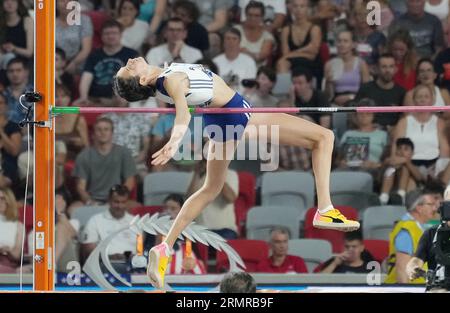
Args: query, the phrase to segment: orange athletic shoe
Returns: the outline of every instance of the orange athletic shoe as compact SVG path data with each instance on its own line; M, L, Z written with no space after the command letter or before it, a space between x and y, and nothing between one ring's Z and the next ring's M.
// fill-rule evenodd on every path
M317 228L324 229L329 229L348 232L356 230L360 228L360 223L356 221L349 220L336 209L334 208L321 214L318 209L315 215L313 221L313 226Z

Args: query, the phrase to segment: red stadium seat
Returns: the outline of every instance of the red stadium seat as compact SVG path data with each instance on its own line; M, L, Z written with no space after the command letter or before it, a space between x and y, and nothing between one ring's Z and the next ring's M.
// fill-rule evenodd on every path
M248 172L238 172L239 182L239 193L238 197L235 202L235 207L236 223L240 237L245 237L245 226L247 214L248 210L255 205L256 195L255 186L256 182L256 178L252 173Z
M140 206L138 207L132 208L130 213L133 215L136 215L143 216L148 213L148 214L152 215L156 213L159 213L163 211L163 206Z
M388 257L389 253L389 242L386 240L367 239L369 240L363 240L365 247L365 249L372 255L374 259L380 263L381 263Z
M322 239L328 240L332 245L333 253L339 253L343 251L344 245L344 237L345 233L340 231L319 229L312 226L312 222L317 208L313 207L308 210L305 216L304 235L305 238ZM358 211L354 208L346 206L335 206L339 211L349 219L358 220Z
M246 272L255 272L257 264L261 261L269 257L269 246L267 242L260 240L235 239L237 240L229 240L227 243L240 255L246 266ZM228 258L226 254L221 251L217 251L217 257L216 270L219 272L223 272L228 270L229 266Z

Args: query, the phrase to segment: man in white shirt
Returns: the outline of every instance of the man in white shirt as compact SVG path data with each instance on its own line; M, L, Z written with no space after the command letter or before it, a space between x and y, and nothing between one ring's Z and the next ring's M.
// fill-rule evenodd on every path
M244 53L241 53L240 43L241 39L241 33L235 28L230 28L224 35L224 52L212 60L218 66L219 74L230 87L239 92L243 92L243 87L241 83L243 79L253 79L256 77L257 69L256 64L253 58Z
M166 43L153 48L147 53L146 58L147 62L151 65L160 66L164 66L165 62L169 63L173 62L182 63L193 63L203 58L201 51L188 45L184 42L187 36L186 26L182 20L178 18L170 18L167 24L165 35Z
M129 224L134 217L127 212L127 208L126 204L129 197L129 191L125 185L114 185L109 192L109 208L105 211L92 216L87 223L81 235L81 254L85 260L99 243L112 233ZM109 247L109 251L110 259L126 261L124 253L128 251L136 255L136 244L137 240L136 235L131 230L127 230L120 233L111 243Z

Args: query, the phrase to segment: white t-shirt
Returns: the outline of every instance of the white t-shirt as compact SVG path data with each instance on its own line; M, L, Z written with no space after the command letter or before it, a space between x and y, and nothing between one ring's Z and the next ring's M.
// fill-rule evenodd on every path
M268 20L273 21L275 17L275 14L282 14L286 15L287 9L286 11L286 6L285 1L279 0L260 0L258 1L263 3L265 7L265 15L264 20L266 21ZM246 20L245 11L245 9L248 4L251 0L239 0L239 6L241 9L241 22Z
M237 232L236 220L234 203L230 203L225 200L222 195L220 195L205 208L197 219L197 222L202 225L203 225L212 230L217 230L226 228ZM228 170L226 179L226 183L237 195L239 191L239 183L238 176L237 172L232 170ZM198 190L202 186L204 178L199 181L199 185L195 186Z
M121 219L117 219L112 216L109 209L104 212L94 215L88 222L81 235L81 242L85 244L90 243L98 243L108 237L112 233L118 231L120 228L127 227L134 217L127 212ZM117 235L117 236L111 243L109 247L109 254L122 254L126 251L131 251L134 255L136 252L136 234L130 230L126 230Z
M0 215L0 247L7 247L12 248L15 246L17 237L17 233L19 229L19 221L8 221L4 215Z
M241 41L240 46L245 48L252 53L256 53L254 54L260 53L262 47L265 41L269 41L273 42L275 41L273 35L269 32L265 30L263 32L260 38L256 41L249 41L245 35L244 28L240 25L233 26L241 32Z
M219 74L230 87L239 92L242 92L244 88L240 82L244 79L255 79L256 77L257 69L256 64L253 58L244 53L240 53L236 59L230 61L230 60L226 58L225 54L221 54L213 59L213 61L218 67Z
M133 49L137 51L140 51L143 44L149 33L150 27L149 29L149 24L140 20L136 19L132 26L125 28L123 32L121 42L123 46Z
M170 52L167 44L163 44L153 48L147 53L146 58L147 62L151 65L163 67L165 62L169 63L173 62L173 57ZM190 46L186 44L184 44L180 52L180 56L184 63L194 63L199 60L203 58L201 51L198 49Z

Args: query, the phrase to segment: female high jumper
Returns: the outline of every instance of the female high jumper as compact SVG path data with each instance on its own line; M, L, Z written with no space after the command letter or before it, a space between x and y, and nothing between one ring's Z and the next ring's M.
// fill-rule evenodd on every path
M149 252L149 261L147 273L154 288L163 288L165 271L175 242L180 234L221 191L224 185L228 168L238 143L244 134L244 130L247 125L254 125L257 130L261 126L270 127L274 126L279 127L279 144L303 147L312 150L312 161L317 193L318 208L312 224L318 228L351 231L358 229L360 225L357 221L348 220L332 205L329 187L334 135L332 131L295 116L281 113L227 113L225 114L203 114L203 123L210 138L208 152L206 178L203 186L187 199L171 227L164 242L152 248ZM206 106L210 108L251 108L240 94L233 90L217 75L197 64L172 63L169 67L163 68L150 65L141 57L129 60L125 66L120 69L114 79L114 87L118 95L130 102L155 97L167 103L174 104L176 109L174 126L169 140L164 147L152 155L152 165L164 165L174 156L187 129L191 118L189 106ZM233 132L227 131L227 124L243 131ZM221 155L225 157L219 158L210 156Z

